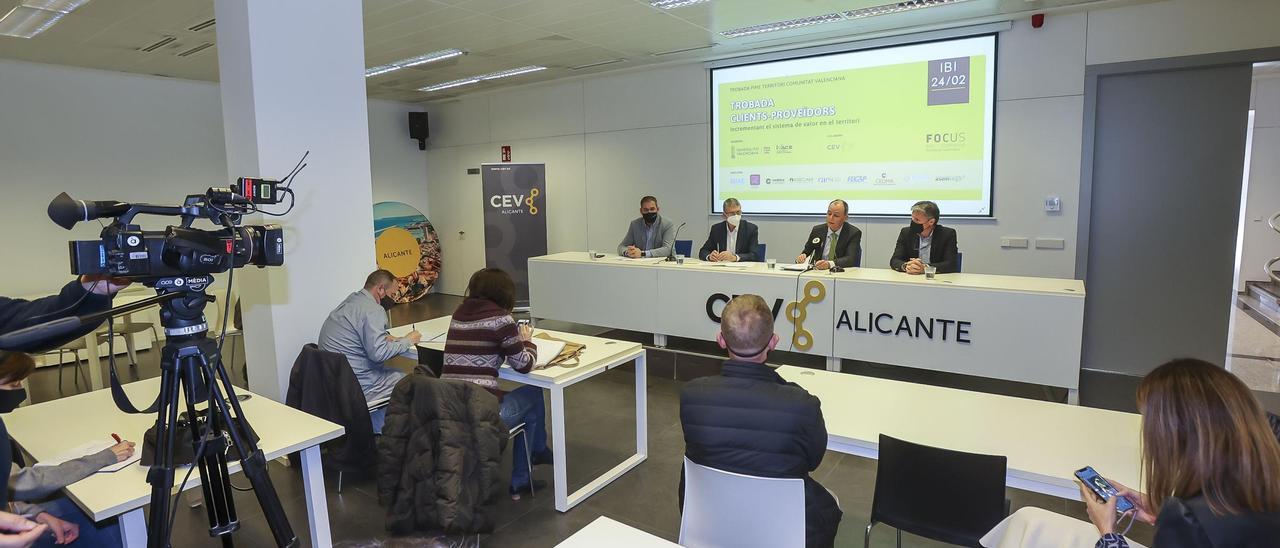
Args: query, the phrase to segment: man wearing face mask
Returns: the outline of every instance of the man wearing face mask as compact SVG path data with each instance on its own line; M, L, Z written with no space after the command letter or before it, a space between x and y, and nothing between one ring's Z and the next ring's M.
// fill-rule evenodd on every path
M718 262L761 261L762 257L757 257L755 252L758 244L758 227L752 223L743 220L741 212L742 208L738 200L734 198L727 198L723 204L723 216L725 220L712 226L708 238L699 251L699 260Z
M367 401L389 397L396 383L406 374L383 363L398 355L417 360L416 345L421 339L421 334L415 330L402 338L391 337L388 332L388 315L380 304L382 299L396 288L398 282L391 272L379 268L368 276L363 289L352 294L330 313L320 329L318 345L321 349L345 355L361 387ZM371 414L374 433L381 433L385 412L385 406Z
M836 498L809 475L820 465L826 451L827 434L819 400L799 386L786 381L765 363L768 355L778 344L772 312L760 296L747 294L733 298L723 309L717 342L730 355L719 375L696 379L687 383L681 392L680 414L686 448L686 457L697 464L735 473L771 478L803 478L805 488L806 546L832 547L842 514ZM678 492L683 505L683 474Z
M675 230L674 223L662 218L659 214L660 210L655 196L644 196L640 203L640 209L641 217L634 220L630 223L628 230L618 247L618 255L631 258L658 257L667 257L675 240L674 234Z
M938 224L940 213L938 206L932 201L920 201L913 205L911 211L911 224L901 230L890 263L892 269L910 274L923 274L926 266L934 266L938 274L958 272L957 255L958 255L956 230Z

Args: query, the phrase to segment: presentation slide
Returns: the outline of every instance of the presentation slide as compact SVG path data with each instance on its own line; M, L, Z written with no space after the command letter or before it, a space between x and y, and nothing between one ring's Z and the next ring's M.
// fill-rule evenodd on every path
M995 87L996 37L990 35L712 69L711 79L712 179L713 214L721 211L724 198L737 197L747 214L824 214L830 201L839 198L849 202L851 215L908 215L911 204L923 199L937 202L944 216L990 216L992 212L992 144Z

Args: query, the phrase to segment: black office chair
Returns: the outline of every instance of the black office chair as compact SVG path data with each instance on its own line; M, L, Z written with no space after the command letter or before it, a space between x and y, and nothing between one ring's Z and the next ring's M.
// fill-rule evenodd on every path
M758 243L755 250L756 257L759 262L766 262L766 252L767 248L766 244L762 243Z
M962 262L963 252L957 252L955 262L955 272L958 273L962 272Z
M870 523L866 529L864 546L869 546L871 530L878 522L897 528L897 545L901 547L901 535L904 531L935 540L963 546L980 547L979 539L1008 515L1008 506L1005 499L1006 457L968 453L919 445L883 435L879 435L879 456Z
M675 240L674 245L676 255L682 255L686 257L692 257L693 246L694 240Z

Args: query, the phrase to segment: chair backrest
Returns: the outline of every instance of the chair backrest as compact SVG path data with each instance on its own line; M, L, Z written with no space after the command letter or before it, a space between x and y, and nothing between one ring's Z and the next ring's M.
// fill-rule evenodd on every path
M766 261L766 244L762 243L758 243L756 247L755 253L758 260L762 262Z
M858 268L856 267L861 267L862 257L862 250L860 244L856 251L853 263L853 267Z
M684 503L679 540L679 545L691 548L712 547L769 547L774 548L801 547L805 545L805 510L804 481L799 479L765 478L732 473L700 465L685 457L684 462L685 480Z
M957 252L955 262L955 272L960 273L962 270L962 262L963 252Z
M693 256L692 255L693 240L675 240L674 246L675 248L675 254L687 257Z
M879 435L879 457L871 514L871 521L884 523L898 529L936 540L967 546L980 546L979 539L1006 516L1005 497L1006 457L968 453L915 444L883 435Z

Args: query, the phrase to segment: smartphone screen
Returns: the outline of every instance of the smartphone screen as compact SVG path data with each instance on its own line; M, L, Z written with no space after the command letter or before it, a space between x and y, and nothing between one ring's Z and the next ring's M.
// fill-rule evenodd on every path
M1105 501L1114 496L1118 496L1117 490L1104 478L1095 471L1092 467L1087 466L1076 471L1075 475L1098 496ZM1119 497L1116 506L1117 512L1122 513L1132 510L1134 506L1129 500L1123 497Z

